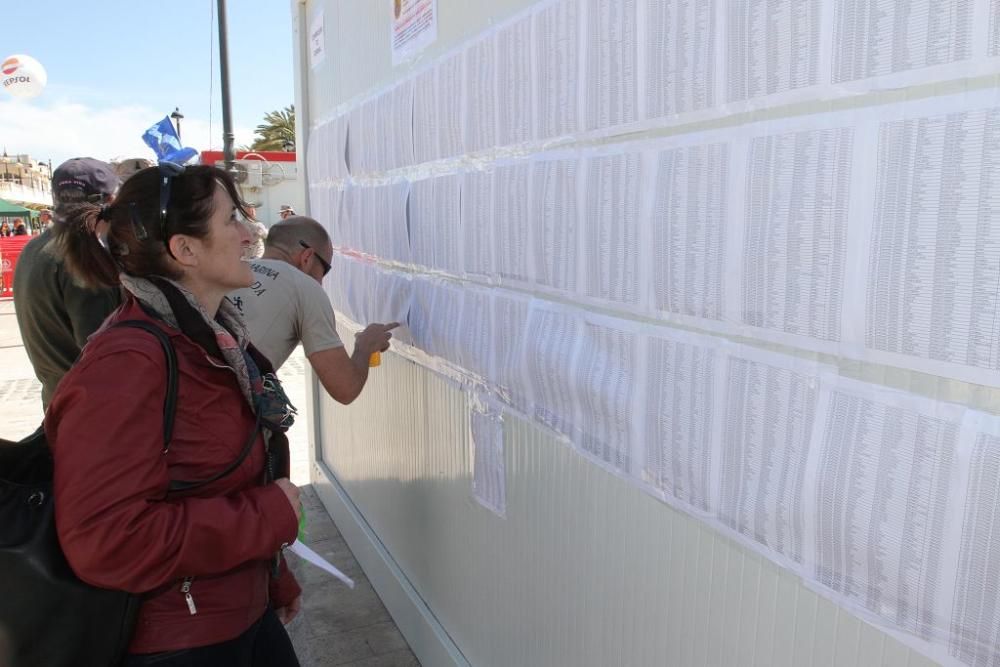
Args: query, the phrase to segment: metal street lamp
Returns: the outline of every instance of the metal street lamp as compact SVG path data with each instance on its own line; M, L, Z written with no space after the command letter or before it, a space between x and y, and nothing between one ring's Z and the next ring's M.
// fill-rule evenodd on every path
M181 138L181 131L180 122L185 116L179 111L179 107L175 107L175 110L169 116L174 120L179 142Z
M217 15L219 38L220 72L222 101L223 129L223 145L224 165L226 170L235 175L235 157L230 94L227 23L226 14L226 0L217 0Z

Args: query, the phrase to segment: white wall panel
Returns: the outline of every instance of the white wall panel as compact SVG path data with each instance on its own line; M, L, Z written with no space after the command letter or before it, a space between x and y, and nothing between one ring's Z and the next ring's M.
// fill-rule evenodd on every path
M610 665L931 665L926 659L807 588L800 579L690 517L667 506L579 456L575 451L530 423L509 416L505 421L507 519L496 516L472 499L466 395L458 386L390 353L373 373L362 396L348 408L322 400L322 460L348 494L412 585L471 665L504 667L512 665L567 665L604 667ZM319 475L316 482L321 489L328 483Z
M585 456L580 422L565 424L574 444L543 429L520 378L543 367L521 367L516 332L529 328L490 297L563 305L673 330L701 328L692 334L821 362L843 377L1000 415L1000 388L945 367L940 378L909 359L873 356L839 337L865 328L862 318L805 322L760 309L760 320L734 316L741 277L755 275L738 226L765 233L793 204L776 200L773 210L747 196L748 221L726 197L752 191L739 176L758 152L808 131L832 133L826 126L779 133L784 124L830 112L868 119L894 104L1000 89L996 64L966 72L959 56L972 31L984 45L987 6L995 26L1000 4L986 0L942 0L939 5L964 7L954 26L955 54L932 66L926 80L918 64L861 77L832 73L848 19L880 3L875 0L703 0L698 9L665 0L568 0L477 44L477 38L540 0L438 0L438 40L412 61L393 68L389 43L392 0L306 0L291 7L307 21L320 10L326 16L327 58L317 69L298 66L297 94L303 134L335 135L350 120L350 175L338 161L310 154L309 165L337 164L320 174L305 174L316 214L328 212L327 227L337 230L345 211L390 209L374 192L391 181L409 193L410 223L423 233L410 241L407 285L432 305L411 332L424 353L493 376L513 404L536 419L503 416L506 515L498 516L473 498L468 387L398 355L386 354L359 400L345 408L313 392L315 485L367 571L411 644L426 665L925 665L930 660L806 586L797 575L657 498L655 490L636 483L646 458L618 468ZM784 41L782 21L760 22L769 11L805 34L838 20L834 44L809 42L808 56L772 75L753 78L773 65L766 50ZM407 128L405 99L400 118L378 118L379 93L412 80L413 135L398 146L371 146L376 134ZM673 294L665 287L681 280L655 262L683 258L692 266L704 244L736 248L714 274L698 275ZM690 74L654 65L686 36L712 76L700 89ZM471 319L473 290L491 310L492 335L481 349L459 335ZM867 273L856 252L816 280L862 288ZM373 312L357 299L377 293L355 285L373 272L354 271L355 286L339 275L335 291L354 312ZM861 182L879 182L856 157L877 144L873 120L867 141L841 146ZM636 224L670 209L685 226L684 240ZM871 210L857 204L831 225L848 237L870 221ZM343 239L343 246L397 262L406 263L405 253L391 257L364 235ZM518 130L511 122L525 111L502 106L526 98L535 111L556 111ZM610 229L613 249L628 260L603 267L592 249ZM736 33L762 24L767 35L741 56ZM536 86L525 90L509 88L528 60L539 68ZM577 8L584 28L573 40L537 32L552 22L571 34ZM714 173L713 180L664 176L677 163ZM761 277L760 289L809 301L809 284L782 292ZM674 94L634 86L637 81L683 81ZM714 201L709 231L691 226L694 212ZM575 410L587 397L580 387L554 392ZM548 265L543 247L576 259L561 270ZM505 53L507 87L491 79L497 53ZM761 171L757 179L770 199L781 174ZM485 228L455 230L443 210L462 223L478 215ZM578 89L591 97L567 101L543 92ZM648 405L637 405L634 426L646 428L651 415ZM881 48L873 37L851 47L860 53ZM489 142L481 124L499 123L498 140ZM714 289L692 302L696 278ZM479 126L462 117L461 109L481 109ZM821 233L785 215L806 238ZM455 191L440 208L427 194ZM825 345L801 346L805 328ZM537 163L518 162L520 150L542 157ZM668 496L666 480L643 480ZM969 25L966 5L975 7L977 28ZM526 44L534 59L509 51ZM351 233L367 229L362 211ZM439 350L420 344L430 331ZM658 201L668 187L684 194ZM567 407L549 425L575 415ZM424 70L445 58L454 66ZM446 309L446 290L460 306ZM300 142L322 152L319 140ZM816 187L817 202L832 194ZM532 226L545 215L552 227ZM541 372L554 385L560 374ZM481 202L470 195L482 183Z

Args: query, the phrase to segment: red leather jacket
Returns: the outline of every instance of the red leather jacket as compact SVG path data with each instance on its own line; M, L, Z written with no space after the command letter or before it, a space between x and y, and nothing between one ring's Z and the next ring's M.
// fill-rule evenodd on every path
M79 577L92 585L146 594L130 650L135 653L161 652L216 643L237 637L264 613L269 600L277 609L289 604L301 591L285 564L272 582L270 560L283 544L294 542L298 528L295 514L282 490L273 483L263 487L265 448L261 435L243 463L228 476L187 494L166 494L170 479L192 481L209 478L237 459L254 427L255 418L238 386L234 371L208 355L184 334L150 318L132 298L105 322L140 319L157 323L171 338L178 360L178 403L169 453L163 454L163 407L166 383L166 361L160 344L150 333L128 328L103 329L91 338L77 363L62 380L44 420L55 463L54 491L57 531L67 559ZM186 580L195 614L182 589Z

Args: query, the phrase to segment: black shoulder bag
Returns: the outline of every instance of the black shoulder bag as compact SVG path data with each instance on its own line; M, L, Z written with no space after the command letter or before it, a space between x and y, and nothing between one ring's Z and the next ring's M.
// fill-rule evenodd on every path
M53 486L53 460L43 429L39 428L34 434L19 442L0 440L0 615L0 625L13 645L13 664L19 667L114 667L121 664L131 639L143 596L122 591L103 589L88 585L76 577L66 560L58 540L54 517ZM128 320L113 326L143 329L154 335L162 347L167 363L167 385L163 411L164 452L168 449L172 435L177 401L178 375L176 354L168 337L156 325L140 320ZM170 491L187 491L221 478L236 468L249 454L259 429L259 422L236 462L211 479L194 482L171 481Z

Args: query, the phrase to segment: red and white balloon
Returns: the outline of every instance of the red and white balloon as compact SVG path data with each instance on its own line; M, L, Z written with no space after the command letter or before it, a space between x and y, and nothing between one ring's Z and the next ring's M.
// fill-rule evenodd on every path
M4 59L0 65L0 85L6 92L15 97L24 98L34 98L42 92L47 82L47 74L43 66L35 59L29 56L19 54L15 54Z

